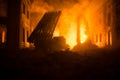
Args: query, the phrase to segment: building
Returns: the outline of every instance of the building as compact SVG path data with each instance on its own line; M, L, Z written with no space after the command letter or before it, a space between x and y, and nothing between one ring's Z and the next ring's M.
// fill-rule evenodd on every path
M7 0L0 0L0 44L1 44L0 46L3 48L2 46L3 44L7 46L7 49L12 50L18 49L21 48L29 47L29 43L27 43L27 38L29 35L31 30L30 27L31 29L30 24L30 11L31 5L33 1L34 0L11 0L13 1Z
M92 16L93 18L91 22L93 25L89 27L91 28L89 32L90 32L91 36L90 34L90 38L93 44L97 45L97 46L102 48L105 47L118 47L115 45L119 43L116 43L117 37L116 35L119 33L116 33L116 26L117 28L116 24L120 22L117 22L116 20L117 16L115 12L116 8L115 6L117 2L114 2L114 0L105 0L105 1L98 4L96 5L100 5L99 6L95 8L93 13L94 15Z
M22 0L21 3L20 17L20 39L19 37L20 41L20 48L23 48L31 46L30 45L27 41L27 39L29 36L31 32L30 18L30 14L31 4L32 4L30 0Z
M33 0L11 0L13 1L7 0L0 0L0 47L4 48L5 46L3 45L6 45L8 49L13 50L21 48L25 48L30 46L30 45L27 41L27 39L29 36L31 32L30 17L30 11ZM89 37L93 44L98 45L96 46L103 47L107 46L111 47L111 46L116 48L120 46L120 4L119 6L120 1L116 0L106 0L102 1L98 1L94 7L94 9L91 14L93 16L91 16L92 18L89 23L93 24L89 26ZM93 6L90 8L93 9ZM97 6L98 5L100 6Z
M115 47L119 48L120 46L120 1L118 0L114 0L114 4L115 2L114 7L114 12L115 14L114 16L115 20L114 18L115 25L114 23L115 28L114 26L114 34L115 32L114 37L115 35L114 40Z

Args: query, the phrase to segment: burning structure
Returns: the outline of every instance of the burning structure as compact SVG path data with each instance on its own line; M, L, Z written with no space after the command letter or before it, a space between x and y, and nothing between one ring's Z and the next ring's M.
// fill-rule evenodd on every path
M30 46L30 45L27 40L27 39L29 36L31 32L31 28L30 19L30 13L31 15L30 11L32 3L32 1L28 0L21 0L20 9L20 27L19 31L20 29L19 33L20 31L19 38L19 45L20 43L19 47L21 48L25 48Z
M54 37L58 36L56 37L62 36L66 39L66 43L70 46L71 49L76 46L77 47L83 46L83 47L87 49L93 47L91 48L97 47L101 48L108 47L117 47L116 44L116 29L115 31L116 25L115 20L117 19L114 17L119 15L116 15L116 11L119 9L116 9L117 4L118 2L114 0L104 0L99 1L93 0L89 1L89 0L84 1L80 0L81 1L77 0L76 2L72 2L71 4L72 6L66 8L65 6L62 7L62 12L57 24L55 30L53 34L53 38ZM52 4L53 4L52 7L55 7L56 10L56 6L50 1L46 2L51 5ZM69 2L65 2L68 4L69 6ZM62 3L64 4L64 2ZM118 41L117 43L119 43ZM59 0L58 1L59 3Z
M112 32L114 24L113 19L114 12L113 11L113 2L111 1L108 2L107 0L105 1L96 1L88 2L87 4L86 0L81 7L81 4L77 4L73 6L73 7L68 10L68 9L63 10L63 14L59 23L58 24L59 30L60 35L64 36L66 38L67 42L71 47L71 48L75 46L77 44L83 44L88 40L90 40L92 44L93 44L99 47L111 46L112 44ZM75 11L76 10L78 11Z
M46 12L59 10L62 11L62 12L58 20L58 21L54 27L53 36L51 37L58 37L62 36L65 38L66 42L70 47L70 49L77 45L87 45L87 42L91 43L90 44L98 46L99 48L108 47L116 47L120 46L119 41L120 41L119 36L120 32L119 25L119 4L120 2L116 0L102 0L98 1L94 0L61 0L35 0L33 3L33 0L20 0L22 1L17 0L13 0L12 2L8 0L0 0L0 44L5 43L7 43L7 47L11 49L20 48L30 47L30 43L27 40L31 33L36 33L34 29L35 29L36 25L38 24L42 17ZM48 33L44 33L44 37L46 34ZM48 19L51 23L52 21ZM48 23L45 24L49 24L49 21Z
M65 47L63 46L63 47L61 46L66 44L65 41L66 40L62 37L54 37L53 39L53 33L56 26L58 20L61 13L61 11L57 11L55 12L49 12L45 13L45 14L38 24L34 31L33 31L28 39L28 40L30 43L34 43L35 47L41 49L45 51L54 50L59 50Z
M11 1L7 0L0 0L0 46L1 48L5 48L5 45L8 49L12 50L22 48L29 47L29 43L27 42L27 38L31 32L30 21L30 11L31 5L33 1L34 0L15 0Z

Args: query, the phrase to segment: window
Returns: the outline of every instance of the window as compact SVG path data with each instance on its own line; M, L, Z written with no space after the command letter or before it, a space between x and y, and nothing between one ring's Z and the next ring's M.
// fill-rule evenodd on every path
M5 43L5 31L2 31L2 43Z
M23 42L25 42L25 29L23 27Z
M5 0L0 0L0 16L3 17L7 17L7 1Z
M23 12L25 15L25 4L23 2Z
M100 42L102 42L102 34L100 34Z
M110 31L108 31L108 45L110 45L110 40L111 34L110 36Z
M96 42L98 42L98 35L96 35Z
M29 31L27 31L27 39L29 36Z
M111 15L112 14L108 13L108 26L110 26L111 20Z
M27 11L27 17L29 20L29 11Z

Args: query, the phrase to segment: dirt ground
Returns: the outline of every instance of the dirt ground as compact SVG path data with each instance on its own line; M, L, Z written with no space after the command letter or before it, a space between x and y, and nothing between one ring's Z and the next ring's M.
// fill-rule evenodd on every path
M63 51L48 53L50 52L45 53L39 50L35 50L23 49L25 50L13 51L12 52L5 50L1 50L0 53L0 64L1 66L0 71L1 77L0 77L2 80L5 79L9 79L7 78L14 80L12 79L19 80L69 80L89 80L110 80L108 79L117 80L120 76L119 74L120 70L120 53L119 49L115 50L102 50L104 49L98 50L93 50L77 52L67 51Z

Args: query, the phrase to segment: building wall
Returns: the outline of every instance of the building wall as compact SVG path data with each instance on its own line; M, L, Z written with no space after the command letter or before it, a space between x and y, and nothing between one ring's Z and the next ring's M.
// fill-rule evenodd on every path
M29 43L27 42L27 38L30 34L30 14L31 2L34 0L12 0L14 1L6 0L0 0L0 37L1 35L0 39L0 43L5 42L3 41L5 36L5 41L7 44L8 49L12 49L11 50L27 47L29 47Z
M93 25L91 27L91 31L89 32L93 32L89 34L91 34L91 37L90 37L93 44L97 45L97 46L102 48L103 47L110 46L108 47L112 46L112 40L113 36L112 38L113 33L112 28L114 27L113 22L113 5L112 0L106 0L108 1L101 3L103 4L98 7L100 8L97 8L94 12L93 18L94 16L92 23ZM99 5L98 3L97 5Z
M114 22L115 20L114 29L114 46L115 48L119 48L120 46L120 1L118 0L114 0L114 14L115 12L114 17L115 17Z
M0 48L4 48L3 44L4 45L5 45L7 40L6 41L7 37L6 39L7 35L7 16L8 18L7 11L7 0L0 0Z
M21 2L21 6L20 19L20 48L23 48L31 46L30 45L27 41L27 39L29 36L31 32L30 18L30 12L31 4L30 0L22 0Z

